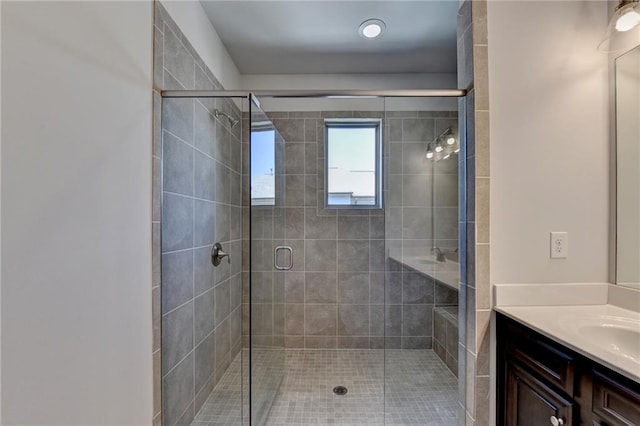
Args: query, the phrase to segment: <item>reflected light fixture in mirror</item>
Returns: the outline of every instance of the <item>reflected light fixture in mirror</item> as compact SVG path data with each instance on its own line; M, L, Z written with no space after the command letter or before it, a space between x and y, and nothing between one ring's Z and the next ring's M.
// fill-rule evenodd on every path
M459 153L460 149L457 138L451 128L452 127L448 127L431 142L427 143L426 153L425 157L430 160L437 161L450 158L451 154L455 154Z
M626 51L636 46L640 45L640 2L637 0L620 0L615 12L610 21L604 36L598 47L598 51L607 52Z
M432 159L434 156L433 149L432 151L431 144L428 144L428 145L425 157L428 159Z

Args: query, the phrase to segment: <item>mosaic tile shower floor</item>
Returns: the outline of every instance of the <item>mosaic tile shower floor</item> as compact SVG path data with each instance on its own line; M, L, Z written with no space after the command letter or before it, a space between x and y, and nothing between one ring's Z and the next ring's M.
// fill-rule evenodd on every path
M384 352L380 350L302 350L285 350L285 374L266 421L267 425L435 425L457 424L457 380L432 350L386 350L386 391L384 387ZM240 425L240 380L241 364L239 355L218 384L191 425L195 426ZM337 396L332 393L333 386L342 385L348 388L347 396ZM261 365L269 365L268 360Z

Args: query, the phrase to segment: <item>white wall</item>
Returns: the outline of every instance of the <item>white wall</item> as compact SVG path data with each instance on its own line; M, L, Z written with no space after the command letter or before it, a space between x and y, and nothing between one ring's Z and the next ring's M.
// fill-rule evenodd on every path
M2 189L1 193L2 257L2 424L84 424L139 425L152 423L151 218L152 9L150 2L2 2Z
M192 0L170 1L161 0L162 4L203 60L226 90L236 90L241 89L241 78L238 70L216 31L207 16L200 2ZM242 25L241 19L237 24Z
M608 262L608 107L607 56L597 52L596 48L607 24L607 2L574 1L556 2L520 2L489 2L488 11L490 90L491 178L491 276L494 283L557 282L607 282ZM549 231L569 231L569 258L564 260L549 258Z

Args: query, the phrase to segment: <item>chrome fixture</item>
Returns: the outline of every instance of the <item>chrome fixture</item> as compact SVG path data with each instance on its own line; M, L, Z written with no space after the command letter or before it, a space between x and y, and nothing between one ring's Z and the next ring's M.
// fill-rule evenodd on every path
M620 0L610 21L602 40L598 46L598 50L604 52L613 52L629 50L634 47L640 45L640 4L639 0Z
M463 89L412 89L408 90L400 89L393 89L389 90L340 90L336 91L326 90L304 91L306 90L284 90L262 91L253 92L245 91L207 90L163 90L160 95L165 98L246 98L255 96L273 98L325 98L340 97L369 98L374 97L378 98L391 97L462 97L466 95L467 91Z
M229 122L231 128L238 124L239 120L234 118L230 115L224 112L223 112L216 108L214 111L214 115L216 118L225 117Z
M445 253L443 250L438 247L433 247L431 250L431 252L436 254L436 260L439 262L446 262L446 258Z
M431 250L431 252L436 254L436 261L445 263L446 261L446 256L447 254L451 254L458 253L458 248L457 248L452 251L448 250L444 250L436 246L434 246Z
M291 270L293 266L293 255L292 248L289 246L278 246L275 248L274 255L274 268L277 270ZM290 252L289 253L289 264L285 266L282 266L278 264L278 252L282 250Z
M211 254L212 265L217 266L221 263L223 258L227 258L229 265L231 262L230 257L228 253L224 251L223 250L222 245L218 242L217 242L213 245L212 249Z
M359 34L363 37L367 39L375 39L380 37L385 29L386 25L382 20L373 18L367 20L360 24L359 29Z
M347 394L348 390L345 386L337 386L333 388L333 392L335 395L342 396Z
M431 142L428 143L425 157L428 159L432 159L436 161L443 159L448 159L452 154L456 154L460 151L460 147L458 141L450 127L448 127Z

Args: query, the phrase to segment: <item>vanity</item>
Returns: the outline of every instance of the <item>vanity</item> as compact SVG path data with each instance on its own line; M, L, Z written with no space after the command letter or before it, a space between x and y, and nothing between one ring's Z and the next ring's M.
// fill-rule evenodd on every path
M519 307L496 308L497 352L497 395L498 405L497 420L499 425L538 426L543 425L636 426L640 424L640 328L635 328L640 322L640 314L609 305L585 305L587 306Z

